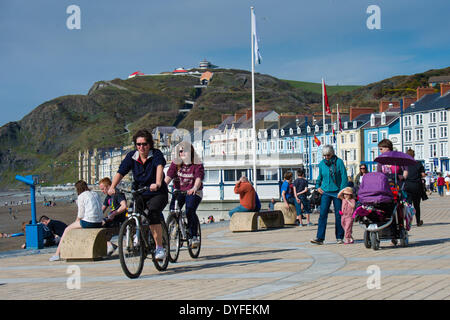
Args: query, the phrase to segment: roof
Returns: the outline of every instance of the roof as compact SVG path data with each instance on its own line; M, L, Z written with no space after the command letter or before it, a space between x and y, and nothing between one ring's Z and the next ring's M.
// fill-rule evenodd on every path
M404 114L422 112L439 109L450 109L450 90L443 95L442 97L440 93L428 94L423 96L422 98L415 102L413 106L412 105L405 109Z
M169 134L176 130L177 130L177 128L172 126L159 126L153 129L153 133L156 133L154 132L158 131L163 134Z
M364 124L361 128L364 129L371 129L375 128L388 126L395 122L395 121L399 119L399 115L392 115L386 114L386 122L385 124L381 124L381 113L375 113L375 125L373 126L371 126L370 120ZM371 113L370 117L372 115Z

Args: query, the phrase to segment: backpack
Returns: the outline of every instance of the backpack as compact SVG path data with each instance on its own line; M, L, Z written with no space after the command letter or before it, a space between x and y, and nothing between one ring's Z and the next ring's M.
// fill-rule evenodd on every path
M394 195L391 189L388 177L384 173L378 172L371 172L364 175L358 191L358 200L363 204L376 204L390 202L394 202Z

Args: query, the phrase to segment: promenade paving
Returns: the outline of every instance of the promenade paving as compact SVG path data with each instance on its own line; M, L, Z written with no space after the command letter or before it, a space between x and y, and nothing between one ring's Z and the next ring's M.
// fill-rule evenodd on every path
M363 242L363 229L356 223L353 228L355 243L351 245L336 244L334 234L334 216L330 214L328 223L325 244L320 246L311 244L309 240L315 237L317 226L307 227L290 226L285 228L254 232L235 233L229 232L228 221L202 226L203 241L200 257L192 260L186 250L182 250L178 262L170 265L166 271L158 272L148 258L140 278L132 280L123 275L117 254L102 261L84 262L48 261L55 248L42 250L37 254L29 252L0 254L0 299L9 300L25 299L30 300L72 299L79 300L145 300L149 299L168 300L315 300L371 300L375 299L426 300L450 300L450 196L440 197L435 194L422 204L422 218L425 224L420 227L412 226L409 247L395 247L387 240L381 242L381 250L365 249ZM72 272L72 268L80 268L80 289L73 289ZM369 270L379 271L379 282L375 281L375 273ZM317 223L318 215L314 214L311 221Z

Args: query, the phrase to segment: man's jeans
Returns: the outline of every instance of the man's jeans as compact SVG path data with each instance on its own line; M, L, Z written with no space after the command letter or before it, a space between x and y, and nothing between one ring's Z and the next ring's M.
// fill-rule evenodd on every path
M342 201L337 198L337 192L333 193L334 192L328 192L323 194L322 193L320 208L320 214L318 224L317 239L322 241L325 239L325 235L328 217L329 208L332 201L334 206L335 222L335 229L336 239L344 239L344 230L341 224L341 217L339 213L341 209Z
M230 219L234 213L237 212L249 212L254 211L249 209L248 209L244 207L241 205L240 205L235 208L229 211L229 213Z

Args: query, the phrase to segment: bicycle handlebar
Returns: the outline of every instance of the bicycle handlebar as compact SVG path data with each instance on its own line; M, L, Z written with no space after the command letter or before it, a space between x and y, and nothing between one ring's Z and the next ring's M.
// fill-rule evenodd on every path
M127 193L131 194L136 193L140 193L146 191L150 189L148 186L135 190L127 190L116 187L116 190L122 193Z

